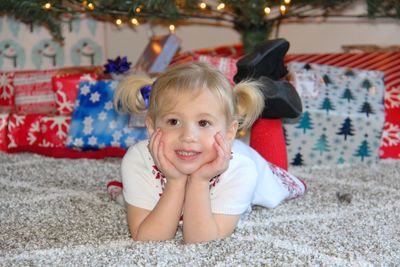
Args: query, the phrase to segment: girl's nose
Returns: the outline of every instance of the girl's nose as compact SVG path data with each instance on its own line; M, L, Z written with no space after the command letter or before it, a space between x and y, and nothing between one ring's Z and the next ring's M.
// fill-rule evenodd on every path
M198 133L194 126L187 125L183 127L182 126L181 140L187 142L194 142L198 140Z

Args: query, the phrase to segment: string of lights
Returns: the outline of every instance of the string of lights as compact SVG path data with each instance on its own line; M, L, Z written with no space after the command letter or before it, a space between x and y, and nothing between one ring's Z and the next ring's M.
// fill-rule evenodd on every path
M175 31L179 24L208 24L212 23L224 26L232 27L240 33L245 46L252 46L245 42L266 37L274 26L289 18L294 19L340 17L389 18L400 19L400 1L394 0L364 0L366 6L365 13L353 15L343 15L342 11L354 3L354 0L242 0L226 0L222 1L214 0L204 1L191 0L59 0L1 0L0 5L0 15L7 14L27 23L36 24L45 24L56 39L62 40L61 23L60 16L67 14L72 16L86 15L99 20L111 22L120 27L128 25L134 27L146 23L159 23L166 24L171 32Z

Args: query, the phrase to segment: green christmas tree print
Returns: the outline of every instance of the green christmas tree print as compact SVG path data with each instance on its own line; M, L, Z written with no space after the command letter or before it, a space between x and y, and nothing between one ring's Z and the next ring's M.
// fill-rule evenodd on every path
M303 129L303 133L306 133L306 130L309 129L309 130L313 129L313 125L312 120L308 111L304 111L306 112L303 112L302 116L299 122L296 127L298 129Z
M370 152L371 153L368 142L365 139L360 145L357 150L354 156L361 157L361 161L363 161L365 157L369 157L371 156Z
M302 67L307 70L311 70L312 69L311 65L307 63L308 64L306 64Z
M350 89L348 88L346 88L343 93L341 97L343 99L347 99L348 103L349 102L352 100L356 100L355 99Z
M324 74L326 75L323 75L323 80L326 86L327 84L327 86L333 83L331 79L328 75Z
M345 76L350 77L354 77L355 75L354 71L351 69L347 69L344 74Z
M299 151L295 156L291 163L292 165L297 166L302 166L304 163L303 157L301 153Z
M362 83L362 88L365 88L368 92L369 90L372 86L372 83L367 79L365 79Z
M345 162L345 158L344 160L343 156L340 156L338 160L337 159L337 164L344 164Z
M328 114L330 110L335 110L335 108L332 104L330 99L327 97L325 97L324 100L319 109L324 110L328 113L326 114Z
M344 140L347 140L347 136L349 135L352 136L354 135L353 131L354 131L352 123L352 121L348 116L344 121L341 127L337 133L336 134L340 135L344 135Z
M369 114L375 114L375 113L372 108L372 107L369 102L365 101L362 106L359 112L361 113L365 113L368 118L369 116Z
M325 134L322 134L317 142L314 147L313 150L319 151L320 153L321 156L323 152L328 152L330 151L330 147L328 142L327 137Z

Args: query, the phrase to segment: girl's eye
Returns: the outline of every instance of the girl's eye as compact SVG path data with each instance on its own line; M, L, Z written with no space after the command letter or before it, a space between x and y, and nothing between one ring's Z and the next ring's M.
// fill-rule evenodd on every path
M207 127L211 125L209 121L204 120L200 120L202 121L199 121L199 126L203 127Z
M179 124L179 121L176 119L168 119L167 122L168 125L174 126Z

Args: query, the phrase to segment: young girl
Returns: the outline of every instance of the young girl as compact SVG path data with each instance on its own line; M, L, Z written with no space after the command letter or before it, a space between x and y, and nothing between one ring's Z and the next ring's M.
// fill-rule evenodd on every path
M146 115L145 122L150 138L135 145L128 150L122 161L121 171L123 186L123 195L127 205L127 220L133 240L166 240L174 238L180 221L183 221L183 237L185 243L194 243L224 238L232 234L242 215L251 209L252 204L273 208L285 199L297 197L304 194L305 186L300 180L281 169L270 164L247 145L235 139L238 129L248 129L258 117L264 108L264 98L257 81L247 81L239 83L232 89L229 82L222 73L207 64L193 62L173 66L154 81L132 77L127 79L121 83L115 97L115 104L119 111ZM151 85L151 92L149 100L143 92Z

